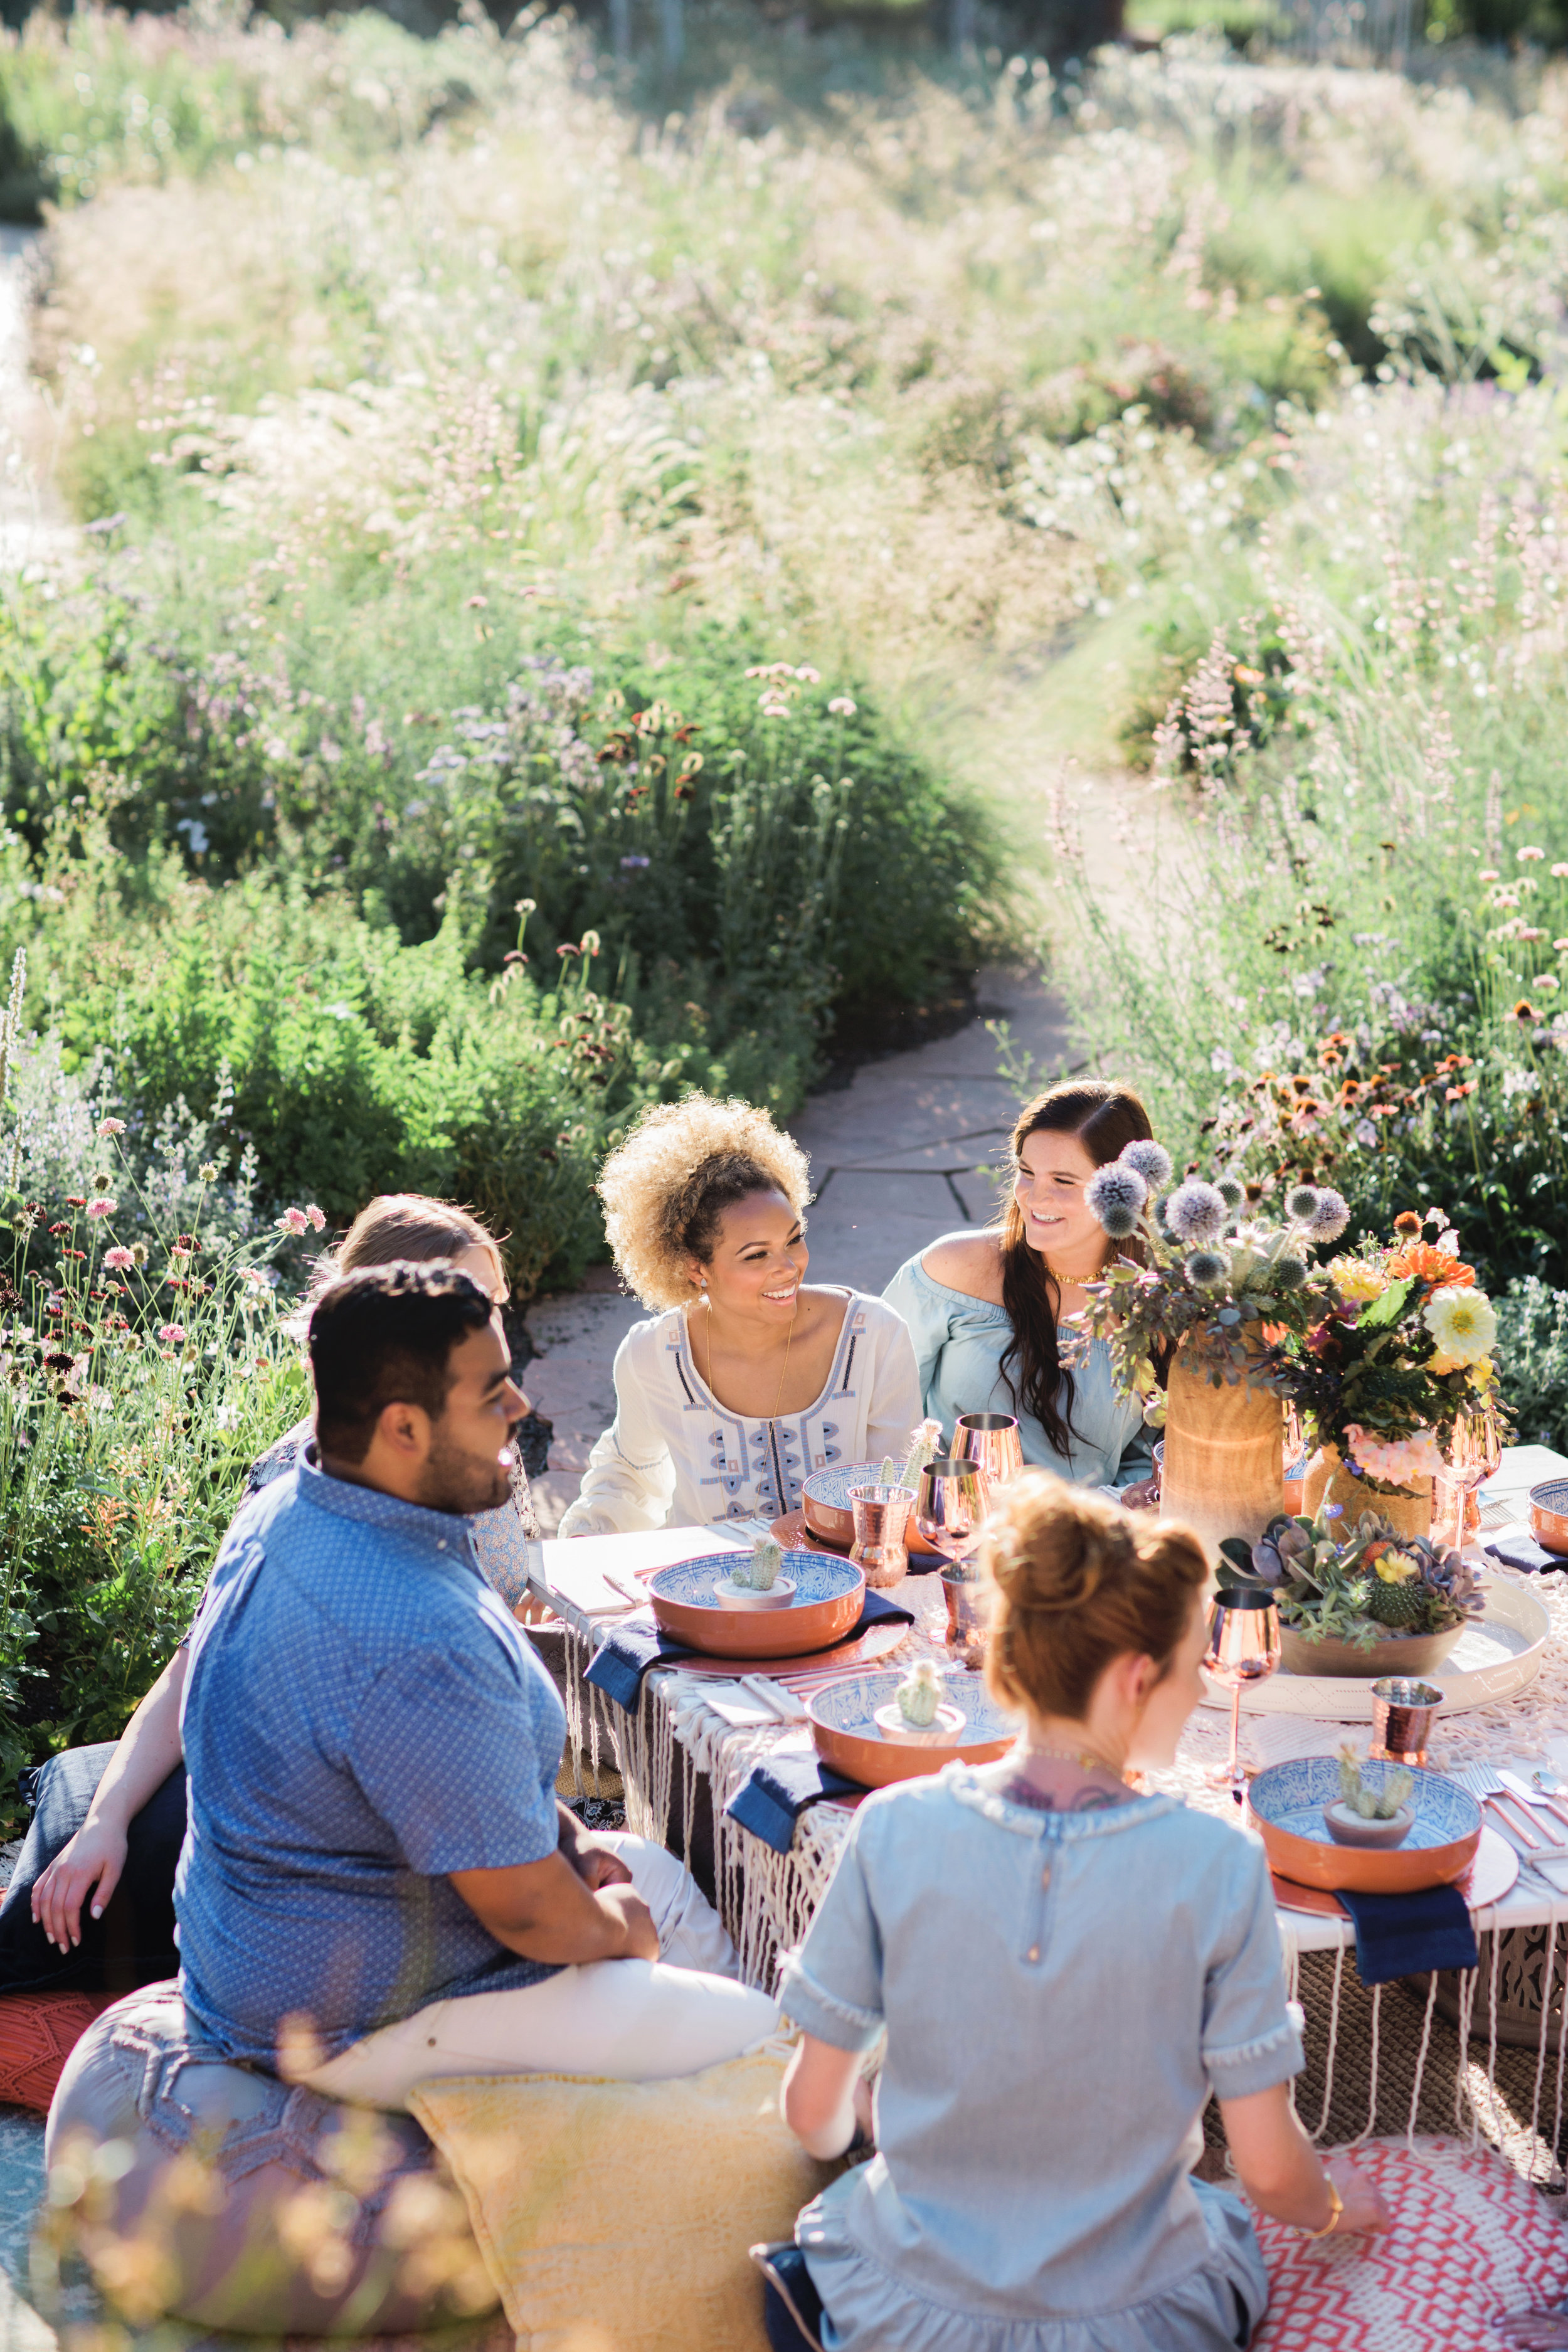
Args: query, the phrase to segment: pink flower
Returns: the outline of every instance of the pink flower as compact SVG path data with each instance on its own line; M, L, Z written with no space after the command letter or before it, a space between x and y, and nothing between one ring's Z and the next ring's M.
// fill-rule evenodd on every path
M118 1207L118 1201L108 1197L98 1197L89 1201L86 1206L86 1215L90 1220L102 1220L113 1214Z
M1544 860L1546 853L1541 846L1526 845L1516 851L1516 861L1521 863L1540 862Z
M110 1118L99 1122L96 1131L99 1139L106 1139L122 1134L125 1130L125 1121Z
M1446 1465L1430 1430L1421 1429L1404 1441L1380 1441L1358 1424L1346 1425L1345 1441L1354 1463L1363 1474L1389 1486L1410 1487L1425 1477L1446 1475Z
M828 701L827 709L830 714L837 716L846 716L856 715L857 705L852 698L846 695L838 695Z
M186 1338L185 1328L176 1323L168 1323L158 1327L156 1336L162 1344L172 1347L182 1345Z
M289 1207L277 1222L278 1229L286 1234L296 1236L303 1235L309 1227L305 1211L296 1207Z
M131 1269L134 1265L134 1256L132 1250L121 1245L117 1245L105 1252L103 1265L107 1270L118 1272Z
M313 1230L319 1232L322 1230L326 1222L324 1213L316 1203L309 1203L304 1213Z

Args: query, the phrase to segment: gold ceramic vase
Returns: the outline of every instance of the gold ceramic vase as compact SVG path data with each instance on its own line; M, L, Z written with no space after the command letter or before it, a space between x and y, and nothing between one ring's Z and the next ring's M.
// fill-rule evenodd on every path
M1235 1385L1212 1386L1201 1358L1194 1361L1185 1340L1177 1350L1169 1374L1161 1492L1161 1517L1192 1526L1216 1565L1220 1542L1232 1535L1254 1543L1283 1508L1282 1408L1279 1397L1239 1378ZM1255 1325L1246 1331L1249 1356L1260 1353L1260 1334Z
M1339 1448L1325 1444L1313 1454L1307 1467L1302 1497L1302 1515L1314 1519L1324 1503L1340 1504L1351 1526L1368 1509L1386 1520L1399 1537L1427 1537L1431 1531L1433 1510L1432 1481L1426 1477L1415 1488L1394 1493L1378 1493L1346 1470Z

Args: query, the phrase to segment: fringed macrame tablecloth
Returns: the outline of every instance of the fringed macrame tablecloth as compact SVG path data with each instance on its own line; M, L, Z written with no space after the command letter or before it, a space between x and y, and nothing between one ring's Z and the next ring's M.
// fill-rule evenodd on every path
M1467 2131L1501 2146L1526 2176L1560 2187L1565 2097L1563 1981L1568 1971L1568 1898L1526 1865L1502 1902L1475 1914L1482 1967L1455 1980L1446 2016L1437 1977L1425 1980L1423 2002L1405 1984L1365 1989L1356 1971L1350 1922L1281 1908L1279 1916L1291 1990L1307 2012L1308 2070L1298 2085L1300 2110L1314 2136L1338 2146L1390 2131ZM750 1983L772 1985L780 1952L800 1942L827 1885L853 1815L849 1804L822 1801L802 1813L790 1853L782 1855L739 1827L725 1811L757 1761L787 1747L810 1748L809 1730L782 1723L737 1728L714 1709L711 1678L673 1666L648 1674L635 1714L615 1706L583 1677L604 1630L626 1607L605 1586L605 1571L630 1583L640 1570L691 1553L693 1530L658 1534L532 1546L530 1587L566 1625L566 1702L572 1742L593 1767L613 1753L625 1781L627 1828L691 1853L698 1774L710 1786L718 1903ZM1568 1762L1568 1578L1531 1580L1552 1622L1539 1676L1510 1701L1438 1720L1430 1764ZM1200 1707L1187 1726L1174 1768L1152 1782L1242 1826L1233 1800L1206 1779L1228 1756L1228 1713ZM1242 1758L1249 1767L1367 1740L1368 1728L1296 1717L1243 1717ZM909 1578L898 1594L918 1622L882 1665L903 1665L922 1654L944 1659L945 1612L936 1577ZM1509 2045L1509 2020L1540 2002L1531 2046ZM682 1818L669 1820L678 1786ZM689 1767L677 1780L677 1746ZM742 1522L723 1536L751 1535Z

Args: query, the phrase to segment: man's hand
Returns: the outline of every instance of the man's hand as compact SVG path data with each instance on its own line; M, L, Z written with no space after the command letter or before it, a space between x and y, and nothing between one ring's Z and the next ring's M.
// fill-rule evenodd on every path
M31 1893L31 1913L51 1944L63 1952L80 1944L81 1908L90 1891L96 1888L89 1909L92 1918L101 1917L123 1871L129 1843L124 1831L110 1824L89 1822L77 1832L37 1880Z
M623 1957L658 1961L660 1955L658 1934L648 1906L629 1887L617 1885L602 1889L595 1897L602 1906L618 1915L624 1923L626 1940Z
M585 1840L569 1858L591 1891L597 1892L609 1887L632 1885L632 1874L621 1857L608 1848L590 1840Z

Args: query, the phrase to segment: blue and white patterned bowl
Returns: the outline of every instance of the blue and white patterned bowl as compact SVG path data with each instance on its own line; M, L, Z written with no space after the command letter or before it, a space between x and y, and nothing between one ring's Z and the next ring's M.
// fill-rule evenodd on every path
M707 1654L754 1658L798 1655L826 1647L847 1633L860 1618L866 1581L858 1566L829 1555L803 1550L785 1551L780 1571L795 1588L788 1607L758 1610L724 1606L713 1589L743 1555L732 1549L659 1569L646 1582L657 1623L674 1638Z
M944 1699L963 1710L966 1720L956 1744L934 1748L913 1737L907 1740L887 1735L876 1721L876 1709L892 1705L905 1675L897 1669L848 1676L826 1685L805 1702L818 1754L833 1769L869 1788L937 1772L949 1761L984 1762L1005 1753L1018 1731L1017 1719L997 1705L976 1675L954 1674L944 1684Z
M809 1475L803 1484L803 1511L808 1531L815 1537L846 1549L854 1542L854 1526L850 1496L852 1488L877 1483L881 1468L880 1461L833 1465ZM911 1514L905 1531L906 1549L913 1555L938 1557L934 1549L918 1532Z
M1568 1553L1568 1479L1559 1478L1542 1482L1531 1487L1529 1494L1529 1516L1531 1531L1542 1548L1560 1555Z
M1389 1893L1414 1891L1458 1879L1472 1860L1480 1839L1483 1820L1478 1801L1458 1785L1428 1769L1413 1769L1415 1786L1408 1801L1415 1814L1409 1834L1399 1847L1384 1851L1339 1845L1330 1836L1322 1817L1324 1807L1338 1801L1341 1792L1337 1756L1318 1756L1280 1763L1260 1771L1249 1785L1249 1807L1275 1872L1296 1884L1327 1889ZM1368 1780L1381 1780L1399 1766L1366 1761L1361 1769Z

